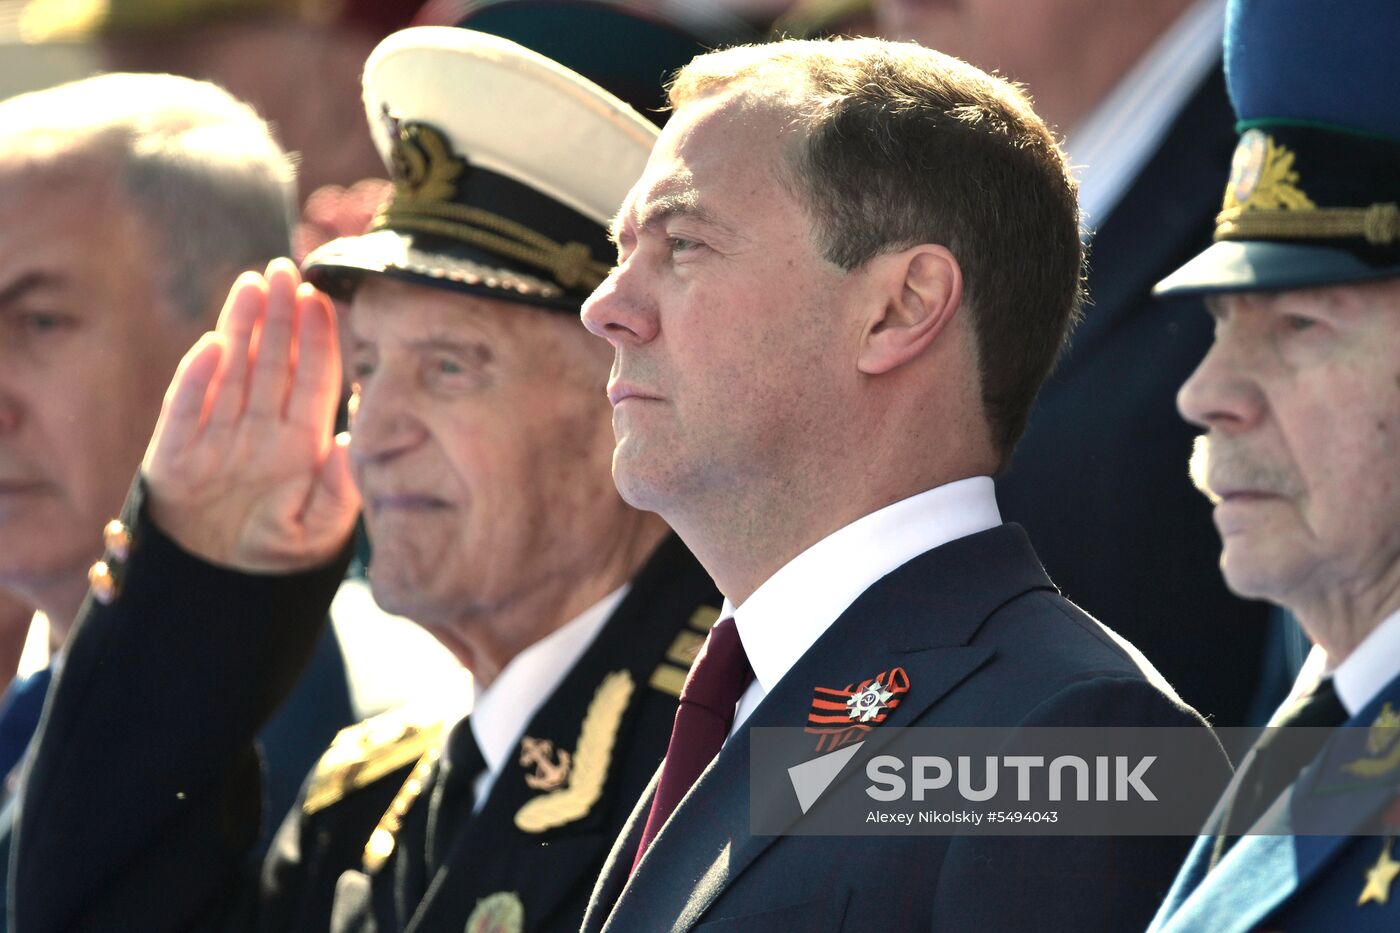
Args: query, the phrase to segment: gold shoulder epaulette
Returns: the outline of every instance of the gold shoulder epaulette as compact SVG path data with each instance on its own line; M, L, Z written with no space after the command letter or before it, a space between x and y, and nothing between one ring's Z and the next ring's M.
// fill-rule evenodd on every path
M428 749L436 747L443 733L443 720L424 719L420 710L402 708L389 711L341 730L318 763L310 780L303 804L304 814L311 815L337 802L350 793L418 760Z

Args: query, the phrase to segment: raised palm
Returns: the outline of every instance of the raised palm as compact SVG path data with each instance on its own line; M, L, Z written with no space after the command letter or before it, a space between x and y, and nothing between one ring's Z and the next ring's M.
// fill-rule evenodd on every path
M184 357L169 389L142 467L150 517L183 547L208 560L253 572L289 572L321 564L339 551L349 537L360 504L350 476L344 439L334 437L334 422L341 391L341 369L333 305L301 280L290 260L276 260L264 275L244 273L232 288L215 330L205 335Z

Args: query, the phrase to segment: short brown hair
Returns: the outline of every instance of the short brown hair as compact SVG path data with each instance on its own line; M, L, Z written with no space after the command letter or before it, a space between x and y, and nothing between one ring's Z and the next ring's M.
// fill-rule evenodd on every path
M1055 362L1079 313L1084 255L1079 233L1076 186L1054 137L1016 85L917 44L870 39L832 39L739 47L700 56L678 73L669 88L672 106L735 83L791 112L794 126L806 132L784 174L811 217L818 245L829 262L851 271L877 255L929 242L945 245L960 263L978 356L983 406L1003 467L1023 430L1036 394Z

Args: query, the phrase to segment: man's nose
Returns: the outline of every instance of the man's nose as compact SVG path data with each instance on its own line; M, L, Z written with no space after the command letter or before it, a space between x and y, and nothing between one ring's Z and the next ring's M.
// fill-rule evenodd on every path
M640 345L652 341L660 330L655 299L643 279L643 272L634 266L619 264L583 304L581 318L586 328L592 333L606 340L616 348L624 344Z
M1263 395L1239 349L1231 342L1217 339L1196 369L1181 387L1177 395L1177 409L1184 419L1202 428L1232 431L1245 429L1256 424L1265 407Z
M422 443L428 432L414 411L411 393L394 378L376 376L361 383L350 399L350 421L351 441L349 451L353 464L384 463Z

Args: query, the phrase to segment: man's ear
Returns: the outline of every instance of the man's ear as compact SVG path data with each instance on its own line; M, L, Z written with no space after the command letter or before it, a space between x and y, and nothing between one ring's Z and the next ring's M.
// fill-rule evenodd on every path
M920 356L949 322L960 306L962 290L961 268L949 249L939 245L922 244L903 251L872 258L878 291L883 298L867 324L858 361L858 369L869 376L886 373Z

